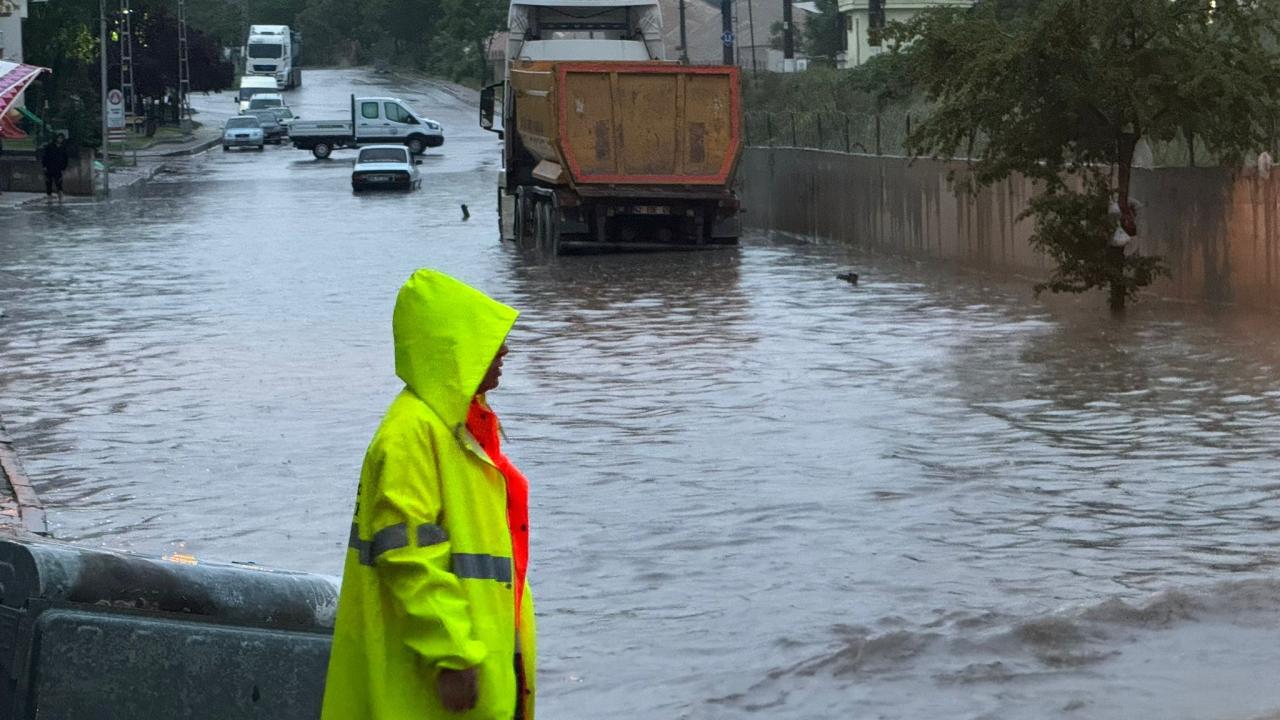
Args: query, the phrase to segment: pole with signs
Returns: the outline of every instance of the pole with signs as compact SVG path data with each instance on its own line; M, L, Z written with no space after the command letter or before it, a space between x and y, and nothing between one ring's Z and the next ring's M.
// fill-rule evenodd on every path
M734 36L732 20L732 0L721 0L722 26L723 58L723 65L734 65Z
M105 0L99 0L100 8L100 83L102 111L102 130L101 149L103 168L103 189L104 195L109 194L109 147L107 80L107 54L106 9Z
M113 89L107 92L107 129L109 142L120 143L123 149L123 144L126 140L126 96L120 89Z

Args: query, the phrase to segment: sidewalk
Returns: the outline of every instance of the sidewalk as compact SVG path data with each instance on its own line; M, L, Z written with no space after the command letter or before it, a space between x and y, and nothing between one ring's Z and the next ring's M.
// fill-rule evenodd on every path
M48 535L48 530L44 509L24 471L2 422L0 422L0 534L20 534L29 533Z
M110 188L113 193L149 179L161 169L163 158L195 155L217 146L221 142L222 132L220 125L208 124L195 128L191 136L178 141L165 141L145 150L125 151L122 156L132 163L134 156L139 160L136 166L119 164L119 157L114 152L110 180ZM0 194L0 209L16 208L31 203L48 202L44 193L13 192L8 191ZM64 201L82 201L90 198L86 196L65 196Z

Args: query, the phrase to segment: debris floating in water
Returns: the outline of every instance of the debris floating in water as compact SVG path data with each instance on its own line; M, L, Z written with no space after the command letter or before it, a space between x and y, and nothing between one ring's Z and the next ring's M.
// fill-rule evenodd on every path
M469 219L470 215L469 210L466 204L461 204L461 208L463 215L463 220L465 221Z
M859 280L859 274L852 272L847 273L843 273L836 275L837 279L844 280L853 285L857 285Z

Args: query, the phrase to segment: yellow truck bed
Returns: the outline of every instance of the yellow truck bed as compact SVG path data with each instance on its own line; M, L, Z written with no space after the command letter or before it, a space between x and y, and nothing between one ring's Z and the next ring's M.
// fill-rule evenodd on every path
M736 67L695 67L662 62L523 62L511 68L512 95L520 143L540 161L536 176L546 182L576 186L729 186L741 151L740 78Z

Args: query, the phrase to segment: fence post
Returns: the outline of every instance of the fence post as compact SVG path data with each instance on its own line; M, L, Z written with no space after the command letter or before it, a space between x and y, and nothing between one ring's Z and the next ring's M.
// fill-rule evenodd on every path
M881 136L881 116L878 112L875 117L875 151L877 156L882 155Z
M774 139L772 124L772 112L765 112L766 126L766 131L769 147L773 147L774 143L773 137Z
M818 143L817 144L820 149L825 149L823 126L820 112L816 115L815 115L817 126Z
M848 153L851 151L851 139L850 135L851 131L850 115L846 114L844 116L844 138L845 152Z
M1188 146L1189 158L1189 167L1196 167L1195 148L1195 136L1193 131L1187 131L1186 136Z
M791 111L790 116L792 147L799 147L797 139L796 126L796 113Z

